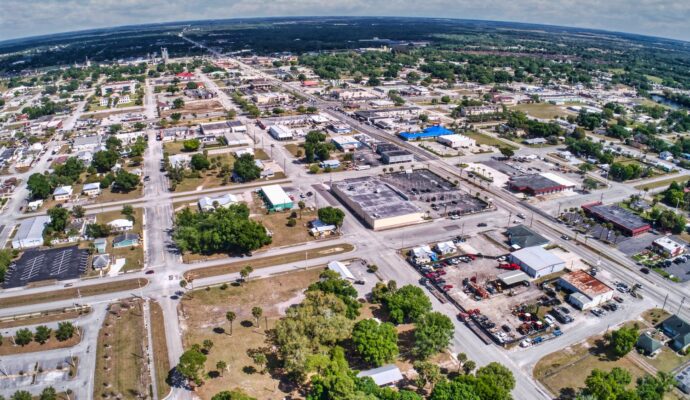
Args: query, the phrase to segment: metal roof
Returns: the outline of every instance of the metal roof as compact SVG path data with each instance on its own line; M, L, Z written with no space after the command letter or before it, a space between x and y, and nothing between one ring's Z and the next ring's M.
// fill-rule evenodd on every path
M357 374L357 377L371 377L378 386L390 385L403 379L402 374L398 367L393 364L389 364L378 368L362 371Z
M519 260L522 263L537 271L558 264L564 263L563 260L541 247L537 246L533 246L518 250L512 253L512 257Z

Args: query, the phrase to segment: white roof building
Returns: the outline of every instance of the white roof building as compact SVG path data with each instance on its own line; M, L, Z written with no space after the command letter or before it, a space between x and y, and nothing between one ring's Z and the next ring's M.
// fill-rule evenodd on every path
M510 257L513 262L519 265L522 269L524 271L533 278L537 278L557 272L562 271L565 267L565 262L561 259L540 246L531 246L511 253Z
M352 281L356 279L350 270L343 263L336 261L332 261L327 264L328 269L336 272L340 275L342 279Z
M205 196L199 199L198 204L200 211L212 211L216 209L215 203L220 207L229 207L230 205L238 203L239 201L238 197L232 194L225 194L220 196L214 197Z
M446 242L441 242L437 243L436 248L440 254L444 255L453 253L457 251L457 247L455 245L452 241L444 241Z
M378 386L390 386L403 379L403 376L401 372L398 367L393 364L389 364L381 367L363 371L362 371L356 375L360 378L365 377L371 377Z
M279 140L289 140L293 138L293 134L291 133L289 129L284 126L280 125L274 125L269 128L269 132L274 139Z
M456 134L449 135L445 135L437 137L437 142L445 145L454 149L464 147L468 147L475 146L476 142L475 140L471 138L464 135Z
M72 186L58 186L53 193L53 196L57 198L71 196L73 192L73 190Z
M133 222L127 219L116 219L108 223L108 224L111 228L116 230L121 231L129 230L133 228Z
M12 240L12 247L16 249L21 249L40 246L44 243L43 236L43 231L45 227L50 221L50 217L46 216L39 216L31 218L25 219L20 225L15 236Z

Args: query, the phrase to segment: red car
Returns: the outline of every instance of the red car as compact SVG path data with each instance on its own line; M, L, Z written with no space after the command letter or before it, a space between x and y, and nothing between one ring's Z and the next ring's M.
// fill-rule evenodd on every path
M448 285L444 285L442 288L442 289L444 292L446 291L450 291L448 290L453 289L454 286L449 284Z

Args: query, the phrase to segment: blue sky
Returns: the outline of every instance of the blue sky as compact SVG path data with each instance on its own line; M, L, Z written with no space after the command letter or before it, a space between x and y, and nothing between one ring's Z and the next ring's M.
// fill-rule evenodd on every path
M53 33L122 25L185 20L231 18L237 17L346 15L359 16L419 16L461 18L538 23L601 29L666 37L690 41L690 0L413 0L47 0L3 0L0 15L0 40Z

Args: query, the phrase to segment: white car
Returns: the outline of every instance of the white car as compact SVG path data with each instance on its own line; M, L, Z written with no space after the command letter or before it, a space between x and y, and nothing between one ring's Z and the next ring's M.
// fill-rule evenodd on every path
M549 326L554 325L556 321L555 320L552 316L548 315L547 314L544 318L544 319Z

